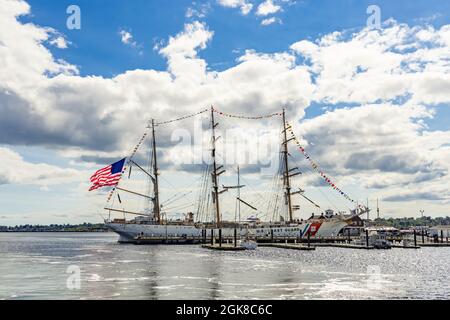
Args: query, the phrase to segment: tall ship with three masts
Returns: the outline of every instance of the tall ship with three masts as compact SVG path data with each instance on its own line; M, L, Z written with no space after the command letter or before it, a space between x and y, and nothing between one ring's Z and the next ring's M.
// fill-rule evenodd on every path
M275 237L309 237L313 238L337 236L340 231L351 222L354 216L368 212L368 208L358 206L347 215L342 213L335 214L331 209L318 216L313 215L308 219L295 219L294 212L301 208L293 203L293 196L298 195L318 208L321 208L304 194L304 190L293 191L292 178L301 174L298 167L289 167L289 142L296 140L294 137L288 138L288 130L293 134L292 127L287 123L285 110L275 115L282 116L282 142L280 148L279 169L274 180L279 182L279 192L274 197L278 200L272 202L272 208L267 210L273 211L273 221L261 221L256 214L241 221L240 204L257 211L255 207L241 198L241 190L244 186L240 184L238 167L238 182L236 186L220 186L219 179L225 171L224 166L217 163L216 129L218 125L215 119L215 113L224 114L212 108L195 114L210 112L211 145L210 164L205 165L200 187L196 214L189 212L180 219L169 219L164 212L167 205L173 202L171 197L168 202L160 203L160 172L158 165L156 131L159 125L170 122L158 123L152 120L148 128L151 132L150 138L145 134L127 161L128 180L136 171L144 176L146 187L144 192L134 190L124 185L125 176L110 192L105 209L109 215L105 222L107 227L118 234L120 243L176 244L196 243L219 236L226 238L233 237L236 233L241 237L265 240ZM236 209L234 221L224 221L221 214L220 195L233 189L237 190ZM132 210L125 207L123 199L124 195L142 199L144 203L144 210ZM135 155L142 144L150 145L149 152L145 160L146 165L141 165ZM320 172L335 190L344 195L324 174ZM112 218L116 214L121 214L121 218ZM136 217L130 220L126 218L130 215ZM182 120L193 115L177 119ZM202 219L208 215L208 219Z

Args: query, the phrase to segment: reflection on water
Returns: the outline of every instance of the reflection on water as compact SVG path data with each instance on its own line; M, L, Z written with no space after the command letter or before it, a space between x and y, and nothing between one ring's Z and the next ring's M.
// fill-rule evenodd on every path
M419 250L394 249L385 251L372 251L330 248L320 248L312 252L266 248L245 252L216 252L203 249L198 246L139 246L118 244L116 234L90 233L58 234L52 233L2 233L0 237L0 299L387 299L401 299L405 298L422 299L450 299L450 276L447 270L450 263L450 248L423 248ZM69 290L65 284L69 275L65 272L70 265L80 266L81 274L81 289Z

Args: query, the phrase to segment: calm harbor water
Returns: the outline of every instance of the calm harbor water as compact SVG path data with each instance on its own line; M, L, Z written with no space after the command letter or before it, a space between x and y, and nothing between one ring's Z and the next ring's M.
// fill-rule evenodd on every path
M117 235L110 233L0 233L0 299L406 299L450 299L450 248L395 249L383 251L330 248L318 248L313 252L263 248L254 251L238 252L219 252L203 249L198 246L138 246L117 244ZM80 270L80 289L67 288L68 269L71 265Z

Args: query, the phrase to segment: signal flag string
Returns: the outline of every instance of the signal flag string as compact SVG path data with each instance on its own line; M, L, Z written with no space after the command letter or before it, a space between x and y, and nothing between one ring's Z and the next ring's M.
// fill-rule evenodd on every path
M310 162L312 168L321 175L322 178L335 190L350 202L354 203L355 201L352 199L333 182L319 167L311 158L306 152L304 148L296 137L290 124L286 122L286 128L290 133L292 138L295 142L297 146L306 159ZM253 116L235 115L223 112L213 108L214 112L222 116L233 118L252 120L258 120L271 118L277 116L282 116L282 112L278 112L271 114L259 116ZM207 108L198 112L171 120L156 123L156 125L163 125L191 118L209 111ZM133 150L131 154L128 158L127 166L129 165L135 155L149 133L146 131ZM110 192L107 201L108 204L117 188L114 187ZM126 171L127 167L124 166L122 174Z
M133 159L140 147L144 141L148 134L148 132L146 131L141 138L138 143L132 151L131 155L128 157L127 166L124 166L122 173L123 174L127 169L127 168ZM178 118L167 121L156 123L156 125L162 125L171 123L191 118L200 114L204 113L208 111L208 109L205 109L198 112ZM110 191L106 203L110 203L109 202L113 196L117 186ZM146 129L148 130L149 128Z
M356 202L351 198L334 183L319 167L311 158L309 154L305 151L305 149L297 138L294 133L291 125L287 123L286 124L287 129L290 133L292 138L296 144L300 151L304 156L310 163L312 168L321 175L321 176L329 185L332 188L336 191L342 196L349 201L353 203Z
M234 118L244 119L251 120L255 120L271 118L277 116L282 116L282 112L278 112L271 114L259 116L253 116L235 115L223 112L213 108L214 112L223 116ZM191 118L209 111L209 109L205 109L198 112L181 117L174 119L166 121L156 123L157 126L162 125L168 124Z
M191 118L206 112L210 110L206 109L205 109L198 112L181 117L174 119L162 122L156 123L157 126L171 123L187 119Z
M145 132L142 136L138 143L134 148L131 154L127 159L127 165L123 167L122 174L127 170L127 168L133 159L137 152L140 147L144 141L148 134L148 132ZM109 202L114 194L115 191L117 186L120 182L119 180L119 183L111 190L107 199L106 203L110 203Z
M213 108L214 112L215 112L223 116L229 117L231 118L235 118L251 120L257 120L271 118L277 116L282 116L282 113L280 112L275 113L266 115L258 116L252 116L236 115L230 114L214 109Z

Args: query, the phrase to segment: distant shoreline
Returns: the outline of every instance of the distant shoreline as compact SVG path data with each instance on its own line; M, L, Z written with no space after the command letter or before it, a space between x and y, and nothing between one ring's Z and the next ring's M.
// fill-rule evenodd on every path
M109 233L112 231L106 230L65 230L57 231L59 230L54 231L48 230L39 231L21 230L14 230L12 231L0 231L0 233Z
M45 232L50 233L59 233L66 232L64 233L85 232L109 232L108 228L103 224L84 223L76 225L66 224L34 225L26 224L28 225L4 226L0 226L0 233L28 232L33 233L41 233Z

